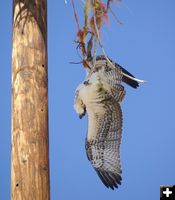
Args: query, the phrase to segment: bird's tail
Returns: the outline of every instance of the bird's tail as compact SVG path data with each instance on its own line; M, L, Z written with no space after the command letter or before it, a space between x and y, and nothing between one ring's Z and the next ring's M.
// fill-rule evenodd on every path
M130 86L134 88L137 88L139 85L139 83L143 83L146 81L142 80L136 78L130 73L125 69L124 68L120 66L120 67L122 71L123 76L122 81L129 85Z

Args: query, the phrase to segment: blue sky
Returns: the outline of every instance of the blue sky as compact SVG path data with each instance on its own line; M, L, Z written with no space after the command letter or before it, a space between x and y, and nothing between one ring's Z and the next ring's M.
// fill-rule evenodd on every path
M126 86L127 94L122 105L124 120L123 134L121 148L122 175L123 179L122 185L118 190L114 191L105 188L97 176L87 159L85 151L84 144L87 128L87 116L80 121L73 109L74 92L76 87L84 78L85 72L81 65L69 65L70 61L79 61L73 40L75 39L76 28L70 3L66 5L63 0L53 0L48 2L48 44L49 66L49 114L51 187L51 200L89 199L93 200L97 199L104 200L108 199L112 200L121 199L152 200L159 199L159 186L165 184L175 184L175 161L174 157L175 147L175 108L174 104L175 100L174 84L175 64L175 1L151 0L144 1L136 0L124 0L120 6L114 5L113 9L124 25L117 24L115 20L111 18L109 26L105 26L102 34L102 38L106 51L110 58L116 61L137 77L148 81L135 90ZM11 49L12 23L12 4L11 0L0 0L0 101L0 199L7 200L10 198L10 162L11 140ZM77 9L82 9L81 1L75 0Z

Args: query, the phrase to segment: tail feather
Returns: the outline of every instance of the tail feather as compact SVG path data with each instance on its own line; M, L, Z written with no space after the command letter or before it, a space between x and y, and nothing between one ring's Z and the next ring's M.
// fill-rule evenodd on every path
M130 86L134 88L135 88L139 87L139 83L137 81L130 78L126 76L123 76L122 81L129 85ZM120 68L124 74L126 74L134 78L136 78L134 76L125 69L119 65L117 63L118 68L119 66Z
M123 75L122 81L132 87L135 88L139 87L139 82L136 80L134 80L135 77L129 72L121 66L118 64L114 62L110 59L109 59L115 66L121 69L124 74L129 75L127 76ZM101 56L97 56L96 60L98 61L99 60L106 60L106 57L103 55L99 55Z

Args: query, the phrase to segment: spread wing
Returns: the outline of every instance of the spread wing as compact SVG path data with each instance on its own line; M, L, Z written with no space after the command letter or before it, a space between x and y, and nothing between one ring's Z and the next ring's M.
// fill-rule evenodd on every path
M98 77L99 75L100 80L104 85L105 89L110 93L117 102L121 102L122 101L124 97L126 92L125 91L123 86L121 85L123 76L122 74L122 70L118 67L114 68L110 67L106 59L102 57L97 57L97 60L95 65L94 72L98 72Z
M88 125L88 134L86 140L86 148L87 156L89 160L95 169L98 175L106 187L110 187L112 189L117 188L119 183L120 185L122 180L121 176L120 153L120 148L122 129L122 113L120 105L115 101L109 100L111 101L105 101L101 108L104 110L100 112L88 113L89 124Z
M106 66L105 74L104 75L112 84L113 85L120 84L122 80L122 82L124 82L130 86L134 88L136 88L140 85L139 84L136 80L130 79L132 78L130 77L135 78L132 74L118 64L114 62L110 59L109 60L113 63L116 68L116 69L111 68L108 63L104 55L103 55L96 57L96 65L101 65ZM123 75L124 74L126 75Z

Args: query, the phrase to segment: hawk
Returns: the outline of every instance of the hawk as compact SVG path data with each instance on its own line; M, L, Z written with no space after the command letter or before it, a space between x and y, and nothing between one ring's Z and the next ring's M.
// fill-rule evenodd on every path
M85 145L87 156L92 165L103 183L107 188L111 188L113 190L118 187L121 183L122 179L121 174L122 173L120 161L120 147L122 132L122 112L121 108L120 103L123 99L126 93L122 83L123 82L134 88L138 88L140 80L136 78L126 70L119 65L115 63L110 60L111 64L109 62L104 56L98 56L94 65L91 69L84 82L80 84L76 90L75 100L74 104L74 108L81 119L87 112L88 116L88 130Z

